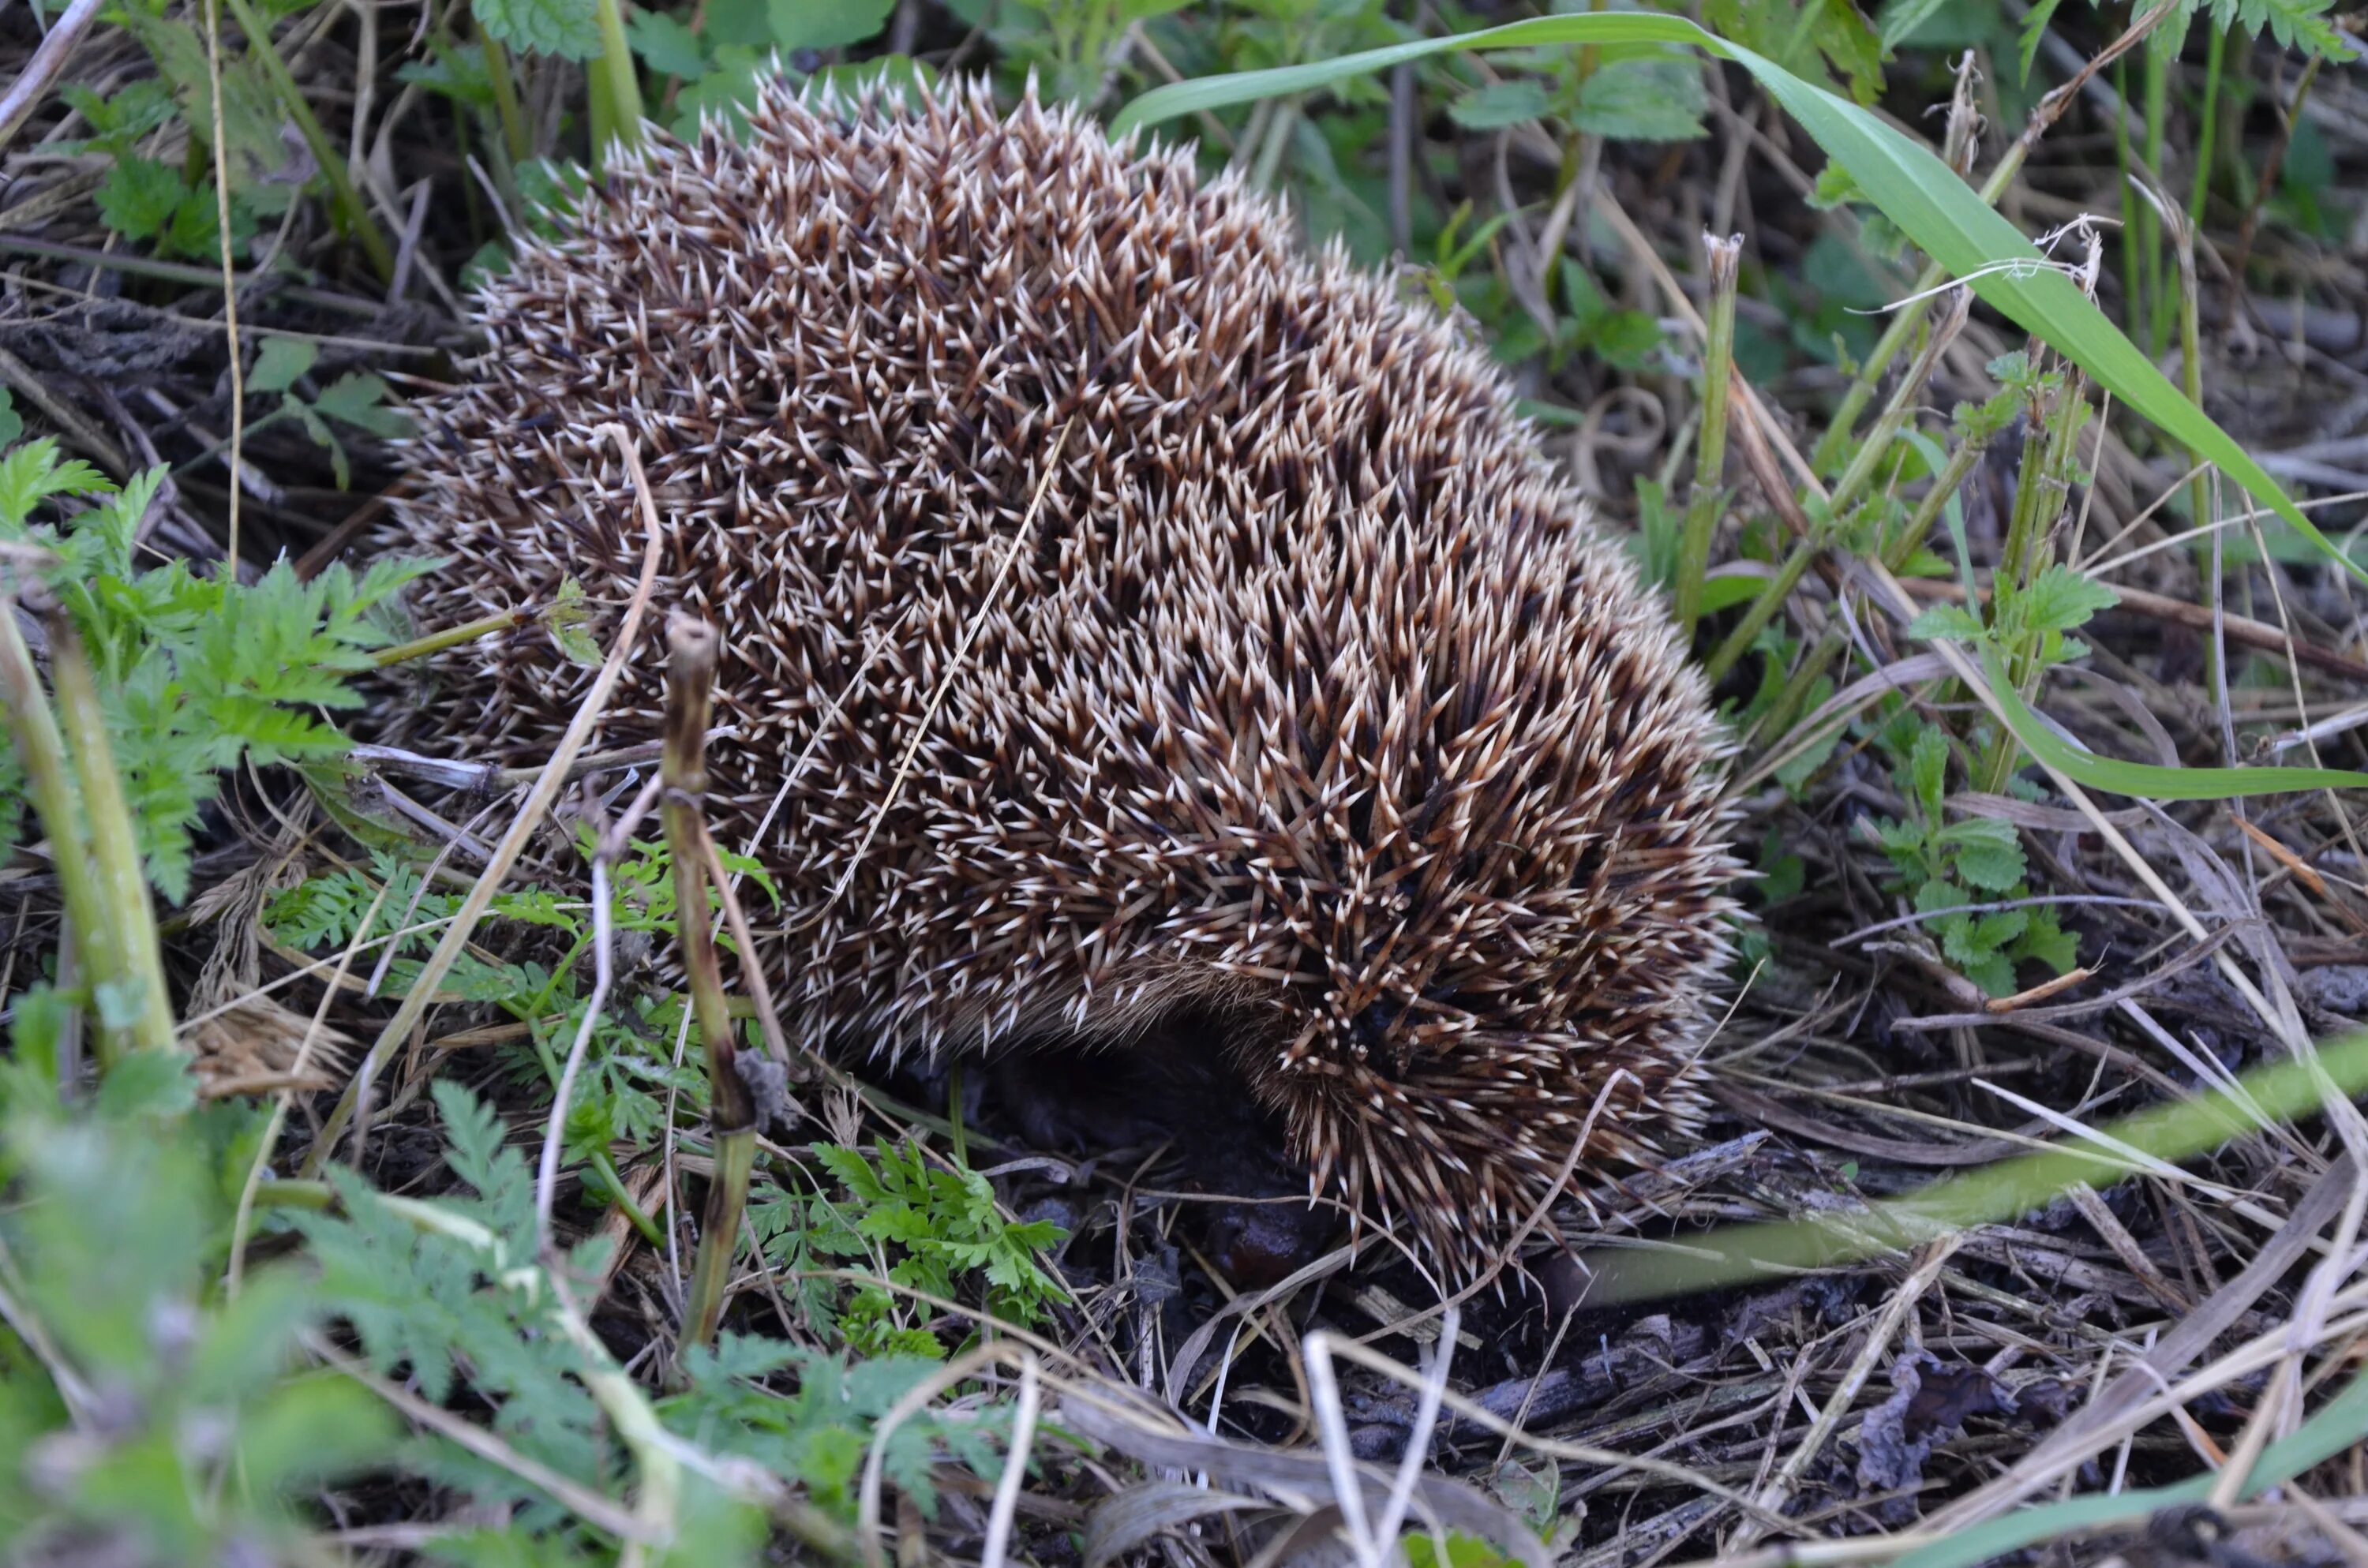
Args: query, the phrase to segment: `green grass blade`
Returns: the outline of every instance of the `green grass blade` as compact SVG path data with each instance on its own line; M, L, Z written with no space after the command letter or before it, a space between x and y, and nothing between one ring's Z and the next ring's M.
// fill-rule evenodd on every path
M2241 446L2182 394L2066 275L2051 267L2019 230L1989 207L1932 153L1876 117L1680 17L1628 14L1543 17L1453 36L1418 40L1316 62L1197 79L1156 88L1129 103L1111 123L1115 134L1183 115L1282 94L1297 94L1444 51L1660 42L1695 46L1742 65L1852 177L1870 200L1931 257L2002 312L2049 343L2126 405L2151 420L2171 438L2208 460L2365 585L2368 568L2351 561L2317 529ZM2008 261L2029 265L1987 271Z
M1912 1193L1872 1203L1860 1213L1727 1226L1683 1238L1686 1253L1597 1252L1583 1258L1596 1275L1588 1299L1598 1305L1647 1300L1737 1285L1789 1270L1834 1267L1914 1245L1945 1232L2002 1221L2044 1207L2078 1180L2101 1188L2134 1173L2128 1149L2169 1164L2196 1157L2256 1127L2302 1118L2322 1105L2320 1088L2309 1064L2288 1057L2248 1071L2237 1080L2260 1114L2223 1089L2153 1106L2096 1130L2125 1152L2076 1140L1941 1178ZM2318 1061L2329 1078L2348 1096L2368 1087L2368 1033L2319 1043Z
M2177 767L2102 758L2070 744L2058 735L2026 704L2011 684L1995 648L1982 649L1985 671L2007 723L2018 741L2043 763L2086 786L2131 797L2156 800L2215 800L2288 793L2324 789L2368 790L2368 774L2319 767Z

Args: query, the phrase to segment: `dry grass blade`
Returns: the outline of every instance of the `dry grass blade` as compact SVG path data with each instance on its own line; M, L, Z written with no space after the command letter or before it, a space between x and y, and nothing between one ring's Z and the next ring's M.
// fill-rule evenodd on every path
M1004 1471L996 1483L981 1562L981 1568L1004 1568L1021 1488L1026 1477L1030 1449L1035 1435L1041 1395L1041 1380L1036 1358L1023 1356L1020 1360L1020 1378Z

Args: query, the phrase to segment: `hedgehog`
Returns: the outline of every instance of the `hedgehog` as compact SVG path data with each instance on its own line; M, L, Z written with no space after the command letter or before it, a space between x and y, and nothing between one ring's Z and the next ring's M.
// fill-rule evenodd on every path
M443 627L575 595L613 623L638 579L647 537L607 422L631 432L665 521L657 603L706 618L723 635L707 811L720 839L749 847L779 888L756 933L791 1038L841 1061L939 1062L1047 1051L1081 1064L1178 1058L1270 1125L1311 1199L1405 1235L1450 1274L1476 1275L1574 1176L1652 1164L1704 1115L1697 1062L1733 952L1723 733L1661 605L1546 458L1500 373L1415 290L1298 242L1286 208L1228 176L1202 181L1190 149L1114 142L1077 112L1027 98L1007 113L985 83L837 97L769 82L745 118L620 156L552 240L529 239L478 297L487 350L417 405L416 474L383 543L443 559L412 600L424 625ZM441 653L398 739L479 759L527 764L546 756L594 679L532 623ZM607 744L660 733L663 660L643 650L602 721Z

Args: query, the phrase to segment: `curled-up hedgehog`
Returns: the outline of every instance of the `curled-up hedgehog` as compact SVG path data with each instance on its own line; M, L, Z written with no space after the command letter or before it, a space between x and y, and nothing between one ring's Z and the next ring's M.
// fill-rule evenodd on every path
M1433 313L1332 251L1307 256L1278 206L1229 178L1201 184L1188 150L1140 151L1032 100L1006 115L981 86L904 98L810 99L770 85L738 138L719 128L621 160L555 242L529 244L481 299L488 349L456 387L422 402L416 489L384 542L450 558L413 601L431 627L554 599L571 577L613 615L637 580L646 537L606 421L633 434L667 531L656 601L704 616L723 633L709 810L720 840L750 846L781 891L765 956L791 1033L843 1060L1026 1054L1130 1086L1104 1102L1191 1121L1212 1104L1258 1117L1315 1193L1406 1233L1453 1275L1476 1272L1572 1166L1642 1161L1699 1120L1694 1066L1728 952L1719 730L1662 610L1543 458L1499 375ZM484 761L543 757L592 681L532 627L440 654L404 738ZM660 733L662 660L638 657L604 721L607 744Z

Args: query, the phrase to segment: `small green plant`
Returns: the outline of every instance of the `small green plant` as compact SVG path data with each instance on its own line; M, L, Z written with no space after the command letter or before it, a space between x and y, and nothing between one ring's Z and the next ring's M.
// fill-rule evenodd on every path
M889 1250L888 1282L945 1300L954 1299L971 1276L984 1274L990 1314L1027 1327L1042 1321L1047 1307L1068 1299L1061 1287L1034 1259L1037 1250L1057 1244L1063 1233L1047 1221L1015 1223L1002 1218L987 1181L973 1170L935 1168L918 1149L876 1143L877 1169L863 1152L837 1145L816 1145L814 1155L844 1189L840 1194L789 1182L758 1190L747 1210L768 1261L796 1284L796 1300L810 1329L826 1339L841 1340L859 1354L942 1358L945 1346L932 1328L937 1308L879 1286L847 1287L821 1275Z
M254 585L237 585L225 574L198 575L181 560L141 569L140 527L166 476L162 467L141 472L120 490L84 462L61 459L55 441L45 438L20 445L0 460L0 541L34 551L40 581L80 638L103 695L108 731L147 874L176 903L189 891L189 831L230 767L312 762L339 755L348 744L316 710L355 708L360 700L351 679L372 666L371 652L398 640L392 600L431 563L383 558L359 575L339 563L306 583L283 560ZM0 763L0 827L15 841L26 788L14 761ZM55 520L44 517L67 498L92 502Z
M129 241L152 243L157 256L213 262L222 249L217 188L211 177L192 185L178 169L156 160L122 154L96 194L98 210L108 227ZM243 199L234 197L231 205L233 246L243 251L256 229L251 206Z
M1967 906L2027 899L2025 857L2012 824L1991 817L1968 817L1949 823L1944 811L1950 742L1941 727L1928 723L1918 730L1896 777L1914 813L1907 819L1883 823L1874 830L1877 840L1900 874L1899 887L1938 937L1946 960L1993 997L2014 993L2016 963L2037 959L2062 973L2077 960L2077 937L2061 929L2052 905L1981 911Z
M276 421L292 419L301 425L315 443L329 452L338 488L349 488L351 475L347 454L331 422L353 427L382 439L399 438L410 433L410 422L400 409L391 404L388 384L375 374L352 370L307 395L298 385L310 374L319 356L319 346L310 341L276 336L267 340L245 382L247 393L279 393L279 406L247 426L249 436Z
M100 1555L129 1562L276 1561L302 1551L303 1501L324 1483L393 1460L395 1432L384 1408L351 1382L304 1368L299 1336L324 1314L296 1267L258 1268L233 1301L220 1287L234 1182L252 1149L253 1115L242 1106L192 1109L193 1088L180 1061L165 1051L138 1051L109 1075L94 1103L70 1113L57 1096L57 1013L17 997L11 1057L0 1073L0 1176L11 1184L0 1232L11 1311L0 1335L0 1531L17 1551L58 1561Z
M855 1483L880 1418L940 1366L934 1357L860 1352L852 1358L778 1340L724 1334L712 1349L693 1348L683 1358L688 1391L660 1406L674 1426L723 1451L757 1462L772 1472L799 1478L814 1503L847 1523L856 1520ZM884 1441L882 1473L927 1512L934 1512L937 1494L931 1469L940 1454L984 1475L1001 1464L994 1439L1003 1423L992 1409L968 1416L927 1412L897 1426ZM762 1384L785 1372L793 1374L795 1392L785 1395Z

